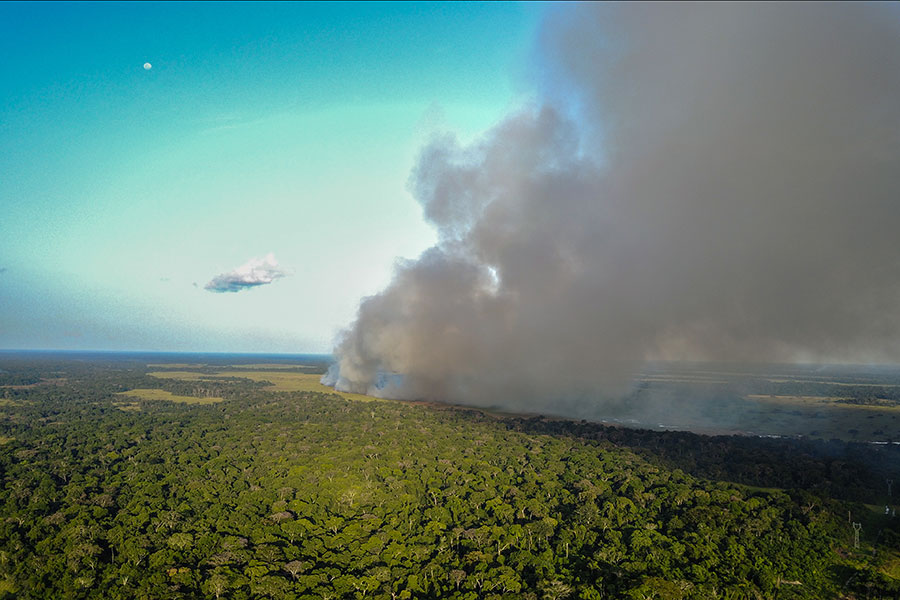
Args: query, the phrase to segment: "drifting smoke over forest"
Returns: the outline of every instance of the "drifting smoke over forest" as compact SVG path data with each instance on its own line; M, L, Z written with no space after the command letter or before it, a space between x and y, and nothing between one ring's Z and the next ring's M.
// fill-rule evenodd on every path
M389 288L362 301L357 319L338 343L336 367L326 379L341 389L387 396L542 409L564 398L612 397L627 390L635 373L647 359L702 359L748 361L898 361L900 347L900 11L891 4L583 4L551 12L542 29L537 51L545 65L546 103L515 113L468 147L449 135L436 138L422 150L409 184L440 241L417 259L401 263Z

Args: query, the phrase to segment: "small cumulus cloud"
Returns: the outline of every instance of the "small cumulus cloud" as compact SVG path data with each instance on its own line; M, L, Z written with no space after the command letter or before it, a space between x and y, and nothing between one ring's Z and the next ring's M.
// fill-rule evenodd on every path
M253 258L243 265L229 272L216 276L204 286L206 290L219 293L230 292L235 292L271 283L276 279L286 276L286 272L280 268L272 252L261 258Z

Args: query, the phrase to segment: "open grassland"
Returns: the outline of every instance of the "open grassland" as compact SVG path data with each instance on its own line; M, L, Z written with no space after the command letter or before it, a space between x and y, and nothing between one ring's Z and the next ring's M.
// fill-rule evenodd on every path
M641 376L636 380L640 382L655 383L662 383L713 384L727 384L729 380L711 378L704 376L698 376L694 377L688 376L673 377L663 376Z
M196 371L154 371L147 374L151 376L164 379L175 379L188 381L207 380L212 380L221 379L223 376L219 374L213 375Z
M794 383L817 384L852 387L894 388L895 387L900 387L900 384L884 383L844 382L837 380L813 380L809 379L771 378L766 381L773 383Z
M830 405L853 406L853 408L877 410L892 410L900 413L900 406L887 399L882 399L876 400L877 404L848 404L846 397L815 396L779 395L765 394L750 394L746 396L746 399L768 402L791 404L808 406L817 404L822 405Z
M240 364L230 365L230 368L235 369L271 370L281 370L300 369L304 368L309 369L316 368L316 365L298 364L268 363L259 363L255 364Z
M746 416L752 416L753 426L756 432L786 435L802 435L823 439L833 438L856 441L899 440L900 436L900 407L893 405L858 405L841 402L844 398L817 396L788 396L753 394L744 397L750 406L756 405L756 408L748 410Z
M321 365L308 364L302 363L258 363L236 364L227 365L223 364L193 363L147 363L147 368L153 369L176 370L241 370L245 369L256 370L281 370L304 369L322 369Z
M270 391L331 393L339 395L349 400L362 401L372 401L373 397L359 394L340 392L320 383L321 375L292 372L265 371L228 370L219 371L214 375L190 371L165 371L148 373L149 375L160 378L184 380L189 381L214 381L229 378L242 378L260 382L264 381L272 384L265 389Z
M164 390L156 389L135 389L124 392L120 392L118 395L137 398L141 400L161 401L166 401L189 404L213 404L223 401L223 398L217 397L206 397L200 398L196 397L176 395ZM118 407L123 410L136 410L130 407L136 403L127 403L127 402Z

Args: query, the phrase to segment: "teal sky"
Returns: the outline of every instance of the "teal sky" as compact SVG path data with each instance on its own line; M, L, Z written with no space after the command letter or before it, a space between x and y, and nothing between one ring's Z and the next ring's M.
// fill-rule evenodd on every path
M360 299L385 287L396 257L415 257L435 239L405 185L418 148L435 130L451 130L468 140L529 98L529 52L543 5L525 3L432 4L0 3L0 272L0 348L255 352L329 352L336 333L352 321ZM272 253L280 278L233 293L204 290L209 281Z

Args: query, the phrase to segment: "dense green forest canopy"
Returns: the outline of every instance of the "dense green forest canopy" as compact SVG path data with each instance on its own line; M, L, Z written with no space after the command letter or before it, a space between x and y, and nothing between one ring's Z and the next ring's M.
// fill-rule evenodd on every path
M498 415L472 409L377 400L362 402L317 392L272 392L264 381L237 378L184 381L147 375L163 367L139 360L37 358L0 356L0 598L276 598L280 599L397 598L587 599L618 598L895 598L900 597L900 519L892 515L900 489L900 449L897 445L719 436L613 428L590 422ZM177 396L214 397L223 401L195 404L120 394L132 390L160 389ZM282 372L294 366L267 363L240 367ZM325 366L307 362L295 371L307 374ZM208 363L174 367L216 372ZM860 526L857 549L852 522ZM889 497L887 481L898 481Z

